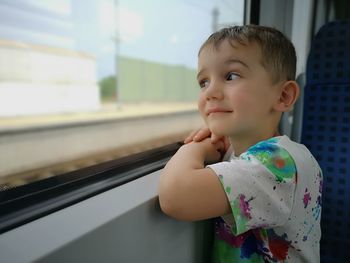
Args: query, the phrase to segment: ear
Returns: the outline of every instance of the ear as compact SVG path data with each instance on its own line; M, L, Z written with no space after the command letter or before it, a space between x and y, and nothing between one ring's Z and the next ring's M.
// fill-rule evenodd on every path
M279 97L274 106L274 110L281 112L286 112L290 110L293 106L299 96L300 92L300 89L298 85L295 81L287 81L282 84L281 90L279 94Z

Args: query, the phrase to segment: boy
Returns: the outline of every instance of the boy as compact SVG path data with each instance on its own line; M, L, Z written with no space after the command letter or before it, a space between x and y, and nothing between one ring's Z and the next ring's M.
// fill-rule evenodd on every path
M213 255L213 262L319 262L320 221L321 205L322 174L318 164L306 147L291 141L287 136L278 136L278 126L282 113L291 109L299 94L299 88L295 81L296 57L294 47L281 32L267 27L249 25L222 29L210 36L200 49L198 61L198 80L201 90L198 103L199 110L209 130L203 129L197 135L197 140L183 145L167 164L160 177L159 196L161 208L166 214L181 220L196 220L215 218L215 235ZM226 140L216 138L228 138L231 146L228 152ZM204 138L210 134L217 139Z

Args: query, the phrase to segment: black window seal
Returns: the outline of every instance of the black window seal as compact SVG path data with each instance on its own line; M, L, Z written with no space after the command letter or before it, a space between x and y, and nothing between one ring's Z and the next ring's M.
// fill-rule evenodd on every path
M93 196L119 186L163 168L172 155L177 151L182 144L179 142L136 154L84 168L74 171L41 180L11 189L0 192L0 234L54 212L82 201Z
M252 24L259 25L260 21L260 0L252 0L251 3L251 7L249 20L250 22L248 23Z

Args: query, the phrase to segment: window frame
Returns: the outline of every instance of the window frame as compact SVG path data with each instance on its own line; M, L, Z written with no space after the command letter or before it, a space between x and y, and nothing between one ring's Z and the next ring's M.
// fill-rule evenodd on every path
M166 163L182 144L179 142L136 154L84 168L38 181L11 189L0 192L0 234L54 212L87 199L93 196L122 185L158 170L162 169Z

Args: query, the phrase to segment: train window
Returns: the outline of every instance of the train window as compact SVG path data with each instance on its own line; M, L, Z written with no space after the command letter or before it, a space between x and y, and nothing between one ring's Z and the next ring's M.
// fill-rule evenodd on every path
M244 14L244 0L227 1L213 0L196 1L126 0L91 0L85 1L63 0L2 0L0 6L0 193L11 189L94 165L182 140L188 132L202 125L196 106L198 87L195 76L198 50L201 44L213 31L225 26L243 24Z

